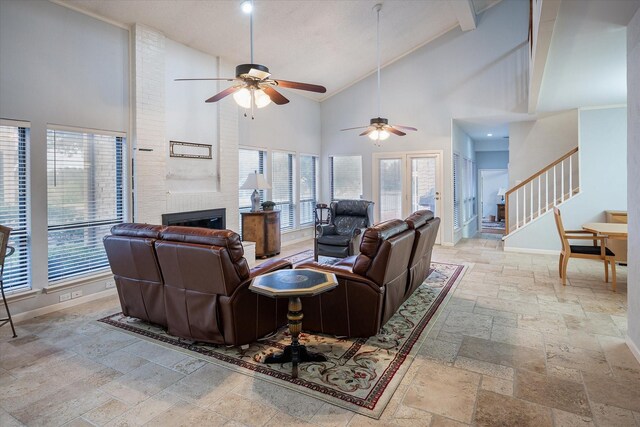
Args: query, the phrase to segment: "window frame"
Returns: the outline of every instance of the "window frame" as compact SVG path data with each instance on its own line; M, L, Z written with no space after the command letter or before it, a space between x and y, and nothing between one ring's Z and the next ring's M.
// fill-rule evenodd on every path
M297 157L298 159L298 192L297 196L298 200L298 228L310 227L315 225L315 207L320 197L320 156L316 154L298 153ZM313 183L314 199L302 199L301 189L302 190L302 157L310 157L313 159L314 177ZM302 208L303 203L306 203L311 201L313 205L312 208L313 213L311 221L303 222L302 213L303 209Z
M272 187L269 191L269 200L274 201L276 208L285 205L289 205L290 212L289 217L291 221L291 225L284 225L282 214L282 210L281 208L280 229L282 231L293 231L299 229L299 223L297 217L297 210L299 198L299 193L297 190L299 186L296 182L299 178L297 163L299 162L299 156L297 152L285 150L274 149L269 151L271 159L268 163L270 168L270 175L268 180ZM274 187L273 178L274 178L273 165L276 153L281 154L285 154L289 156L288 161L289 168L288 172L289 180L291 186L288 190L290 203L278 203L273 200Z

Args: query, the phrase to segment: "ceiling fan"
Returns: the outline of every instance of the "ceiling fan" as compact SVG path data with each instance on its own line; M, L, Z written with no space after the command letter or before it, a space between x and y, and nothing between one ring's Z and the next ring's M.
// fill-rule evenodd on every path
M232 86L205 100L208 103L216 102L231 94L238 105L246 109L251 109L252 120L254 116L254 107L263 108L272 102L278 105L282 105L291 102L274 88L278 87L322 93L326 93L326 87L318 85L270 78L271 74L266 66L253 63L253 0L245 0L241 6L243 11L250 15L250 49L251 63L236 66L236 78L179 78L174 81L188 81L213 80L235 82Z
M377 12L377 95L378 117L371 118L368 126L355 127L351 128L341 129L341 131L344 131L360 129L367 129L358 136L367 136L372 140L376 141L376 145L380 145L380 141L386 140L391 134L402 136L406 135L406 131L417 131L417 129L413 127L396 125L390 125L387 118L380 117L380 67L380 12L382 8L382 4L376 4L373 9Z

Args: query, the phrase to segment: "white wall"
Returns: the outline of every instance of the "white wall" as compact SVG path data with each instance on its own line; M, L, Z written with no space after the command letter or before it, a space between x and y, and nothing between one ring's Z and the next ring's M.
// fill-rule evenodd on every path
M327 158L329 154L357 154L363 156L364 175L363 190L365 199L372 199L372 153L381 151L394 152L403 151L444 150L443 205L447 210L443 216L442 233L444 243L453 243L451 176L451 119L493 116L526 111L526 99L528 50L527 42L528 2L505 0L478 16L478 29L464 33L457 28L383 69L381 74L382 100L382 116L388 118L392 124L415 126L419 130L404 137L391 137L378 149L366 137L359 137L357 131L339 132L343 128L366 125L371 117L377 116L375 74L321 103L322 123L323 179L323 200L329 199ZM371 54L375 52L372 43Z
M509 165L509 151L476 151L476 155L477 169L508 169ZM479 141L475 141L476 145Z
M508 174L507 170L481 170L481 179L479 185L482 192L482 215L484 219L491 215L497 216L497 204L501 203L502 197L497 197L498 190L501 188L507 188L508 182Z
M513 187L517 182L522 181L562 156L578 145L578 110L570 110L565 112L555 113L546 117L533 121L511 123L509 127L509 188Z
M638 191L638 183L640 183L640 81L638 77L640 73L640 11L637 11L627 27L627 53L628 69L627 74L628 116L628 157L627 161L628 175L628 219L629 225L628 258L630 260L628 268L628 342L635 352L636 357L640 360L640 261L640 209L640 191Z
M627 155L627 108L602 108L604 109L579 110L580 158L580 194L560 205L565 229L580 229L582 224L589 222L606 222L605 210L627 210L627 169L625 160ZM508 236L505 241L505 248L520 248L559 251L560 243L552 212L551 210L540 218Z
M42 1L0 1L0 117L31 122L28 165L29 169L31 267L32 288L37 291L48 285L47 270L47 161L46 130L48 124L126 132L130 144L129 113L129 33L126 29L114 26L50 2ZM12 303L11 310L15 313L57 303L60 297L57 293L39 294L31 298ZM104 282L90 284L83 288L85 294L105 290Z

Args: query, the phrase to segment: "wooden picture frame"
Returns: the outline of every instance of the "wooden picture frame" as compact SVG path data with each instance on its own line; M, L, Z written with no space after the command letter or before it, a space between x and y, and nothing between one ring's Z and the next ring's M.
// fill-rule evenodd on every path
M177 141L170 141L170 157L201 159L212 159L212 145Z

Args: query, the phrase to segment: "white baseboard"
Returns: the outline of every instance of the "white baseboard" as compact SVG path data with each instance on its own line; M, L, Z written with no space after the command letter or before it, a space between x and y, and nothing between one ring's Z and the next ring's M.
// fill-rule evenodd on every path
M637 360L640 362L640 350L631 339L627 334L626 336L626 342L630 350Z
M12 316L14 322L18 322L54 312L75 306L109 296L117 294L116 287L81 297L58 303L42 307L29 311L18 313Z
M533 254L556 255L560 255L560 250L537 249L533 248L526 248L508 247L504 247L502 251L507 252L522 253Z

